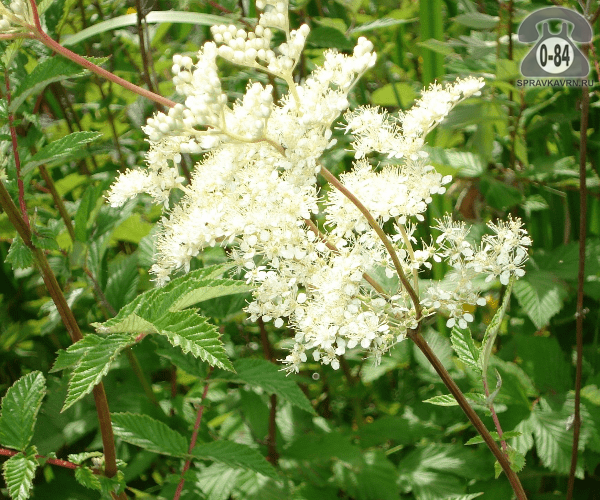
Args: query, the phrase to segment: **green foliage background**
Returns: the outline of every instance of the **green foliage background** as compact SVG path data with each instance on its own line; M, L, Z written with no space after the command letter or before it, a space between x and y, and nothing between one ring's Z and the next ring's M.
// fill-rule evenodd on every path
M58 314L29 255L3 213L0 218L0 391L5 395L0 422L0 445L24 452L4 461L5 474L33 487L31 499L85 500L106 497L109 487L83 467L76 472L47 464L31 469L34 454L66 456L102 450L94 405L87 393L103 376L117 438L117 452L130 498L173 498L209 369L214 364L193 467L188 471L182 499L392 500L401 498L422 500L482 498L504 500L512 496L504 475L494 480L494 458L482 444L464 445L476 435L458 407L433 405L424 401L448 392L426 360L409 341L399 344L377 367L357 353L346 357L339 372L309 361L298 376L285 377L271 361L281 358L294 332L244 320L248 288L241 282L217 278L227 257L221 249L209 250L195 263L198 294L174 287L157 297L148 274L153 252L153 225L162 214L143 197L117 210L106 205L103 195L118 171L143 165L146 145L141 127L156 108L154 104L99 78L28 39L17 48L2 41L4 56L15 56L9 69L27 202L38 248L44 248L86 338L85 348L72 347ZM593 68L588 131L581 131L581 88L516 88L520 60L531 47L513 40L520 21L531 11L551 4L532 1L298 0L292 3L292 25L308 22L313 27L298 76L305 76L321 61L323 48L351 49L359 35L374 42L379 62L355 88L352 105L369 104L407 110L425 84L474 74L487 78L482 96L463 103L429 138L429 151L438 171L456 176L448 193L435 199L428 213L429 221L447 211L473 224L473 238L484 233L486 221L511 215L522 217L534 241L525 277L515 284L507 316L501 324L491 365L503 378L496 406L504 431L513 431L510 445L527 457L520 478L531 500L564 497L571 457L574 376L580 185L578 174L580 134L587 133L587 215L582 410L583 421L574 499L599 498L600 430L600 156L598 75ZM150 46L151 72L145 75L136 23L122 24L131 6L115 0L60 0L44 3L47 33L79 54L94 57L117 75L177 100L169 75L173 53L194 53L209 36L209 24L256 18L254 6L243 0L162 2L142 7L150 22L142 32ZM465 394L482 390L476 370L456 358L443 317L426 325L425 336ZM8 178L4 182L16 201L18 191L7 125L7 103L4 93L0 109L2 152ZM487 305L477 311L472 331L477 345L500 303L503 289L488 283ZM223 65L224 86L233 98L241 96L249 79L268 81L266 76ZM142 321L157 328L177 315L183 330L140 339L118 326ZM352 158L340 147L323 160L336 175L350 167ZM74 228L71 236L39 168L47 169ZM111 350L106 350L92 325L108 321ZM474 397L474 404L490 431L494 428L488 410ZM177 14L152 23L152 15L171 9L197 14ZM600 23L596 21L591 63L598 60ZM447 269L435 263L429 278L442 279ZM277 466L266 463L269 446L276 448ZM88 466L94 453L69 457ZM144 309L151 295L162 307ZM273 418L276 425L275 443L268 442ZM342 146L349 141L339 129L335 134ZM89 365L94 377L76 377ZM418 231L425 238L430 230L425 223ZM186 337L188 327L201 337ZM15 491L8 483L1 494ZM174 305L187 292L190 299Z

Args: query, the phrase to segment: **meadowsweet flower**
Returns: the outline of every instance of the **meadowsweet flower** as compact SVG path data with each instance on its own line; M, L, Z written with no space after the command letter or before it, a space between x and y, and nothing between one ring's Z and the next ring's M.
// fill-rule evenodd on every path
M30 5L27 0L12 0L8 6L7 6L0 2L0 33L8 33L22 31L26 28L27 32L34 23Z
M340 192L332 188L324 198L317 183L321 155L335 145L331 128L344 112L346 132L353 135L354 168L339 178L381 224L391 221L395 231L390 237L402 269L417 288L419 273L432 267L432 261L446 261L454 269L447 280L421 291L421 303L425 316L441 311L448 316L448 325L465 325L474 319L462 306L482 303L471 281L478 272L505 281L508 276L521 276L529 240L517 219L489 226L493 232L476 248L466 240L468 228L445 217L439 223L440 237L428 244L415 238L416 223L424 221L424 213L434 194L443 194L452 177L439 175L422 149L425 137L460 101L479 92L483 80L473 78L429 87L412 109L394 116L374 106L349 111L348 94L360 76L376 63L372 44L361 36L351 55L326 50L322 64L298 84L292 77L310 30L306 24L290 32L286 0L258 0L259 22L253 32L230 26L212 26L213 42L206 42L194 59L180 55L173 56L173 81L184 102L149 119L144 129L151 146L147 158L147 168L127 171L115 181L107 198L114 207L139 194L148 193L155 202L169 207L157 235L155 262L151 269L159 286L165 284L174 272L189 270L193 258L209 246L227 245L232 259L245 274L246 282L256 286L246 310L251 320L272 321L277 328L286 323L296 331L290 354L282 360L288 372L297 371L309 356L338 370L341 356L351 349L362 348L377 361L418 323L408 290L392 283L397 274L390 255L361 212ZM271 85L249 81L244 95L231 105L223 91L218 73L217 58L274 75L287 83L289 91L274 103ZM187 185L178 173L182 154L200 155ZM310 219L324 210L326 233L321 233ZM380 273L390 280L388 288L374 287L372 276ZM273 47L273 30L283 30L286 41ZM383 154L383 163L374 167L369 154ZM169 205L173 189L182 193L177 204Z

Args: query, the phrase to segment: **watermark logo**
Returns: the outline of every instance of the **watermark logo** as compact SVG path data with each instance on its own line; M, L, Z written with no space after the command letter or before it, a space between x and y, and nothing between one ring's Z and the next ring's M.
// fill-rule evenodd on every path
M525 77L545 80L517 80L517 86L530 85L559 86L589 86L593 83L582 79L588 76L590 69L590 65L587 59L575 43L589 43L592 39L592 28L584 16L573 10L561 7L548 7L533 12L524 19L518 30L518 40L523 43L532 43L536 42L521 62L521 74ZM559 33L551 33L550 20L563 21ZM548 80L550 78L560 78L560 80ZM569 25L573 27L569 35ZM538 31L541 25L541 33Z

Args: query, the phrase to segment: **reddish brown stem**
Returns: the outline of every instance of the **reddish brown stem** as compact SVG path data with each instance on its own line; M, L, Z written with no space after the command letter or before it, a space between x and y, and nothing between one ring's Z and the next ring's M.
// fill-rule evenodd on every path
M25 200L24 185L21 175L21 167L16 132L14 125L14 120L11 110L10 112L11 102L10 80L8 66L4 71L7 104L8 110L8 119L11 138L14 157L18 190L19 195L18 196L21 215L28 229L30 226Z
M576 371L572 451L567 493L567 500L571 500L573 496L575 477L577 465L581 422L580 406L581 402L582 368L583 344L583 331L584 309L583 304L585 276L585 253L587 218L587 194L586 171L587 145L587 135L590 97L588 86L582 87L579 165L579 194L580 200L579 241L578 283L576 309ZM581 47L586 59L589 52L589 44Z
M204 411L204 405L202 404L198 408L196 419L188 451L188 454L191 455L195 446ZM185 481L185 475L191 464L191 458L188 458L185 462L182 470L181 477L176 490L173 500L179 500L182 492ZM206 398L209 386L209 379L212 372L212 367L210 367L206 379L204 389L202 395L202 401L203 403Z
M129 90L137 94L147 98L157 103L170 108L175 106L176 102L143 88L131 83L96 65L79 55L64 47L50 37L44 32L40 23L35 0L30 0L35 24L33 36L56 53L60 54L92 72Z

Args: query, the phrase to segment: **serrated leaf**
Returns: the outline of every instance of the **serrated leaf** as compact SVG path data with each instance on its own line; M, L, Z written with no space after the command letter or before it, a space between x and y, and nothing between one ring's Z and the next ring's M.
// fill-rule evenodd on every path
M216 327L209 323L207 319L200 316L193 311L189 310L166 314L155 323L159 334L164 335L173 346L179 346L185 354L189 352L213 366L233 371L231 363L220 340L220 335Z
M32 251L26 246L21 238L17 234L11 244L6 257L5 262L11 265L14 270L27 268L33 265L34 260Z
M49 373L57 372L73 366L78 363L87 351L101 342L103 338L96 335L91 334L85 336L83 339L70 346L65 350L59 351L55 362Z
M240 468L232 468L224 464L219 463L215 463L195 473L195 481L201 489L204 494L211 500L228 500L235 487L236 480L242 471Z
M275 365L267 360L257 359L240 359L233 364L236 374L231 376L232 378L263 389L270 394L274 394L278 397L310 413L316 414L310 402L306 396L294 381L289 378Z
M471 334L470 329L462 330L455 326L452 330L451 335L451 342L454 349L460 360L466 365L480 372L480 368L478 364L479 352L475 345Z
M91 392L109 370L112 362L122 350L134 341L130 335L118 334L113 334L103 338L99 342L87 349L71 375L66 399L61 412L65 411L77 401ZM90 336L95 334L89 334L85 337Z
M439 395L428 399L422 402L440 406L456 406L459 404L454 397L450 394L443 395Z
M561 310L565 299L568 295L568 291L564 285L560 283L552 273L541 270L532 270L514 284L514 293L520 305L538 329L542 328L548 324L551 318Z
M510 297L515 281L515 277L512 277L509 282L504 294L502 302L500 306L494 315L491 322L486 329L482 343L480 356L478 362L485 381L487 378L487 369L497 334L510 301Z
M14 113L29 96L36 94L40 94L46 86L53 82L61 81L70 78L84 75L87 72L81 66L69 60L59 57L53 57L45 60L40 63L23 79L12 97L10 111Z
M197 444L193 451L193 456L200 459L207 459L222 463L231 467L239 467L247 470L251 470L272 478L277 479L277 472L269 462L256 450L245 445L225 440L220 440L209 443L201 444Z
M66 159L74 153L78 153L82 146L93 141L102 136L99 132L82 131L78 132L74 132L55 141L45 146L41 149L28 161L23 169L23 173L25 174L38 166L59 159Z
M105 291L106 298L115 311L119 311L124 305L134 299L136 294L139 278L137 256L134 254L111 264L109 271L109 276Z
M536 452L544 465L553 471L563 474L568 473L570 469L572 445L572 431L567 429L566 423L570 415L569 411L564 407L557 411L552 409L545 399L541 398L539 403L536 407L529 420L532 427L536 445ZM583 478L583 468L580 460L577 465L576 477Z
M2 413L0 417L0 444L6 447L24 451L31 440L38 411L46 391L45 379L41 372L36 371L22 377L11 386L2 400Z
M184 353L189 352L212 365L231 371L232 366L221 343L217 329L204 318L192 310L181 310L193 304L217 297L250 291L251 287L239 281L217 278L233 266L226 264L199 269L173 281L163 288L145 292L123 307L115 317L102 324L94 324L98 332L107 333L127 332L134 333L153 333L164 335L172 345L181 347Z
M153 452L174 456L182 457L187 454L189 446L187 439L164 423L154 419L146 415L141 415L129 413L116 413L111 415L113 425L114 433L124 441Z
M101 490L101 486L98 475L93 472L91 468L85 467L77 467L75 470L75 478L79 484L85 487L90 489L99 491Z
M32 489L32 485L38 463L35 457L36 451L33 446L25 454L21 452L9 458L3 465L3 473L10 497L14 500L25 500L29 498Z

